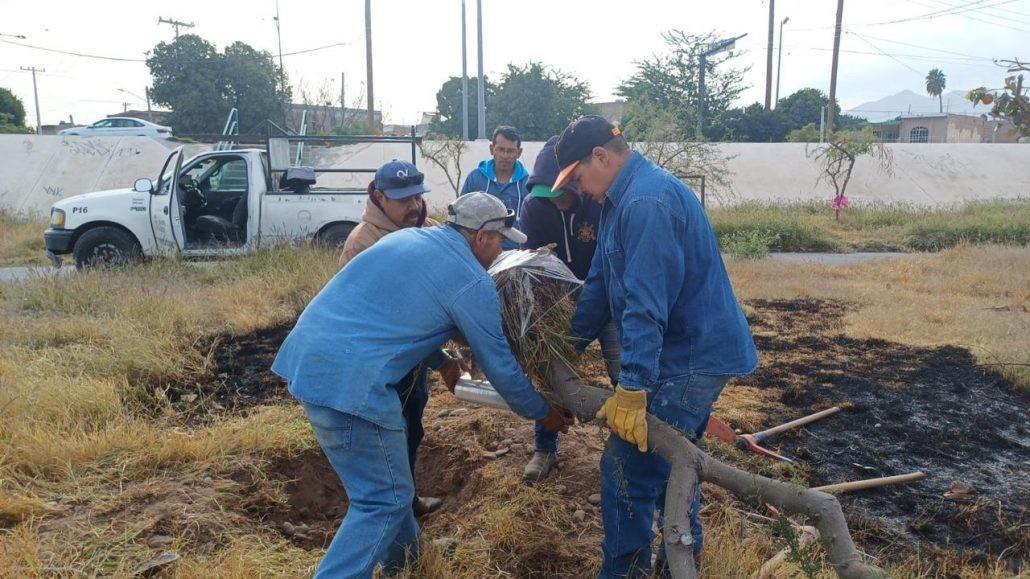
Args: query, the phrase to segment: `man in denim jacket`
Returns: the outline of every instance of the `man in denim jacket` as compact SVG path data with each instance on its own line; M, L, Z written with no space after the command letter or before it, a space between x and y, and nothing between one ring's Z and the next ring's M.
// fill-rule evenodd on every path
M605 531L601 577L641 576L650 572L653 515L656 507L662 512L670 469L666 461L648 450L646 413L653 414L696 442L702 437L714 402L730 377L749 374L757 367L757 356L749 327L734 295L719 250L716 237L695 194L679 180L629 148L619 129L597 116L584 116L568 125L556 144L556 157L562 170L552 188L559 189L573 179L580 190L603 204L597 249L571 326L580 349L596 338L609 319L619 326L622 348L620 386L598 414L612 429L601 462L602 519ZM703 534L699 520L700 485L690 512L694 553L700 555ZM664 565L664 550L659 551L658 565Z
M526 236L512 227L514 216L499 199L484 193L470 193L452 203L446 227L404 229L389 234L358 255L331 280L307 306L277 354L272 370L287 381L290 393L302 403L320 446L343 483L349 502L347 513L316 573L316 577L370 578L379 563L392 573L417 555L419 529L412 510L414 486L401 402L394 385L414 367L458 333L464 336L489 380L513 410L525 418L539 421L545 430L568 429L563 412L549 405L536 391L513 356L501 325L500 306L495 284L485 270L500 254L502 238L521 244Z

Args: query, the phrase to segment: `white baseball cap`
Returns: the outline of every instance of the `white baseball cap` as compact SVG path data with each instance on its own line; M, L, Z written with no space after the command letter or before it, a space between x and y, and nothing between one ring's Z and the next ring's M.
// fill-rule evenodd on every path
M522 244L527 241L527 236L513 226L516 218L514 211L508 209L501 200L494 196L484 192L473 192L461 196L448 206L448 215L447 222L463 228L475 231L481 230L496 231L512 242Z

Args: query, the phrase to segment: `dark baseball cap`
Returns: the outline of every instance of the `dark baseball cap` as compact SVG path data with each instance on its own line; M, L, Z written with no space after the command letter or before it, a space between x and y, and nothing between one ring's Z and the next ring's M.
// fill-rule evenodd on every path
M560 171L552 187L552 191L558 191L564 187L581 160L589 156L595 147L602 146L614 138L621 135L620 129L602 117L595 115L586 115L575 120L564 129L555 145L555 152Z
M387 198L394 200L400 200L425 193L430 191L424 184L424 175L412 163L395 159L380 167L375 174L375 188L383 192Z

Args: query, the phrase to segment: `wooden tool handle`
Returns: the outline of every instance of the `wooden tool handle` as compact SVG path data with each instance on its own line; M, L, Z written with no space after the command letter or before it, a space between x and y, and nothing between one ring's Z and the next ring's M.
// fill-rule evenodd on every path
M913 473L848 482L828 485L812 488L815 490L831 494L838 494L880 487L917 481L925 478L925 473L920 471Z
M805 425L819 420L832 415L840 411L840 407L835 406L824 410L795 420L763 431L753 434L754 438L759 442L768 437L790 429Z

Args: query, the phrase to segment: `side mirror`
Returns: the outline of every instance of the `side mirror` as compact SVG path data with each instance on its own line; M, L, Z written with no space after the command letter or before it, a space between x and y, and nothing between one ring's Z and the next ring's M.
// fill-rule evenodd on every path
M153 182L148 178L140 178L135 181L133 187L133 191L140 193L153 193Z

